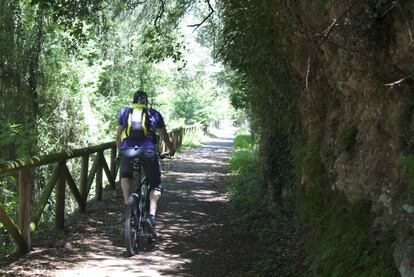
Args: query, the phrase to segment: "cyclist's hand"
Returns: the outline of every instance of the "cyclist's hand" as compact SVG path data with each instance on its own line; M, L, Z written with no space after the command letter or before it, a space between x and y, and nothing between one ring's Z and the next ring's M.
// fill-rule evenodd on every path
M166 152L161 153L159 157L161 158L159 159L171 158L174 154L173 152L172 154L168 151Z
M170 156L170 157L174 156L175 152L175 151L174 147L170 146L172 147L167 147L168 150L167 151L162 153L161 155L164 156Z

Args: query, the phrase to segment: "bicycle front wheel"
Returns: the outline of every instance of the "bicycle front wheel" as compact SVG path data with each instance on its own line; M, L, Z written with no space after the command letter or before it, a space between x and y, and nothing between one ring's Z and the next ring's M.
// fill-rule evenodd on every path
M139 207L139 198L138 194L134 193L129 196L128 203L126 211L125 220L125 239L126 251L128 256L132 256L136 254L138 250L139 243L142 236L143 228L141 222L142 213Z

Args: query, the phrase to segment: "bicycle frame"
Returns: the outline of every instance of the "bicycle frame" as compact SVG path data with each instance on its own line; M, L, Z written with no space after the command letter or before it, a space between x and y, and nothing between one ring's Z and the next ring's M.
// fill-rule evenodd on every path
M133 168L134 172L137 172L137 178L135 192L129 196L125 225L125 237L127 252L128 255L131 256L135 254L143 241L148 239L148 233L146 229L145 224L146 217L149 211L149 185L145 175L142 177L143 173L142 168L142 162L137 159L133 161ZM130 225L134 222L136 223L134 224Z
M151 242L153 238L146 226L145 222L150 208L150 186L148 180L143 171L143 166L142 161L138 159L134 159L132 162L134 172L137 178L135 191L129 196L125 220L125 238L127 253L130 257L135 254L141 246L144 241ZM167 156L159 155L159 160L164 158Z
M142 177L143 173L142 169L142 165L141 161L137 160L134 160L133 168L136 173L137 171L137 177L135 194L136 193L139 195L140 199L139 204L142 205L138 208L140 208L140 213L141 211L144 216L144 221L148 212L149 206L149 188L146 176L145 175Z

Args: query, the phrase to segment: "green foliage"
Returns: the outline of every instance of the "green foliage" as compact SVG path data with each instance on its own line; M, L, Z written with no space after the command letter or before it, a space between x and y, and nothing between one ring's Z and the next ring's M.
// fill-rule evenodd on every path
M270 184L273 188L273 194L272 198L277 201L281 199L283 187L290 191L297 182L296 177L294 174L294 165L292 153L292 144L293 146L292 137L282 128L274 128L266 131L266 136L261 138L260 155L264 162L264 166L266 170L265 175L264 175L267 181L268 187Z
M229 168L230 166L231 171L237 172L241 172L245 171L250 168L250 164L257 159L257 155L254 151L250 150L238 150L233 153L229 163Z
M214 78L214 74L211 74L207 71L211 68L206 67L205 60L200 60L200 62L194 66L194 71L189 68L181 70L179 74L175 74L174 81L177 85L173 90L174 92L172 99L173 111L172 116L174 120L184 120L185 124L190 125L200 123L207 127L212 122L224 119L229 118L233 115L233 111L229 103L226 88L223 83L217 82Z
M348 128L343 127L345 128L340 129L337 138L337 145L340 151L348 151L352 150L356 143L356 137L358 133L358 129L356 127L352 126Z
M235 141L238 145L238 150L234 151L230 159L229 166L231 172L236 173L232 176L230 184L228 187L228 193L231 203L240 209L244 215L248 217L256 215L262 208L263 203L262 199L263 191L261 172L256 152L252 149L251 144L255 144L250 138L248 139L243 135L239 136L236 136ZM249 142L240 144L241 141L247 141Z
M393 264L391 252L392 234L379 237L371 233L372 219L369 209L364 201L352 204L347 202L343 196L331 191L322 157L333 156L335 151L352 151L357 143L358 130L353 126L347 126L338 131L336 150L322 146L322 130L315 130L309 119L299 118L299 111L304 112L303 108L310 108L310 113L317 112L313 119L323 122L326 115L327 102L316 103L312 98L307 104L304 96L312 93L298 94L307 82L323 71L323 68L314 68L299 87L298 77L303 78L304 70L298 73L298 67L305 68L305 61L314 55L309 49L315 50L308 39L313 31L297 36L297 31L303 27L304 19L308 12L307 7L311 7L325 17L325 22L314 21L314 27L323 29L329 26L329 18L322 14L335 9L333 2L325 3L322 8L313 3L304 1L286 4L286 1L243 1L231 0L221 2L221 27L217 55L236 72L241 81L237 82L231 103L251 115L252 127L260 143L260 155L265 183L273 186L277 201L282 188L299 184L299 178L303 177L306 187L298 202L302 215L302 220L310 230L311 242L308 247L310 274L314 276L394 276L398 274ZM358 4L344 14L337 26L328 34L331 41L349 49L348 54L351 61L357 55L367 55L367 51L379 61L377 68L389 65L384 61L393 39L385 29L393 26L392 17L386 17L389 12L389 1L373 0ZM408 106L402 117L408 117L412 107ZM304 142L310 143L317 141L307 149L303 147ZM320 57L317 62L309 64L311 68L317 66ZM229 78L225 81L230 83L236 79ZM375 24L381 20L386 24ZM363 45L363 49L353 50ZM270 262L263 264L269 266Z
M16 198L16 194L15 190L16 184L16 178L10 176L5 177L0 177L0 203L6 211L9 216L16 222L16 211L18 204ZM4 227L2 223L0 223L0 259L11 253L11 252L16 250L13 244L10 236Z
M309 178L315 184L322 186L326 184L326 173L325 168L322 162L321 155L321 146L318 144L314 144L309 147L303 160L302 169L303 167L303 174Z
M373 232L372 228L374 217L370 212L371 203L366 200L361 200L350 203L344 195L331 189L328 183L325 169L322 160L322 147L317 143L308 147L307 152L303 160L303 174L308 182L302 192L298 193L297 203L302 222L308 231L305 235L307 254L306 261L310 276L395 276L397 272L393 262L391 245L394 241L393 230L379 234Z
M233 107L244 110L249 108L250 104L248 97L248 86L246 82L246 76L228 68L223 74L217 76L218 81L222 83L227 84L229 88L230 100Z
M255 147L256 143L251 135L239 135L235 137L233 145L234 148L240 148L244 149L253 150Z
M0 50L0 70L2 73L0 77L0 105L1 109L0 118L0 130L2 134L16 134L17 137L23 137L26 139L13 139L11 142L9 138L2 137L10 142L6 147L1 147L0 152L0 156L5 159L9 159L15 156L17 152L20 155L29 155L37 151L36 144L36 131L34 127L34 123L37 116L38 107L36 85L36 81L38 77L38 71L39 61L38 56L40 51L39 42L41 42L42 36L36 23L42 19L36 11L30 9L28 3L24 2L7 0L0 3L0 38L2 42L2 46ZM24 128L18 128L18 126L24 126Z
M182 145L180 148L180 150L186 150L186 149L199 147L203 144L201 143L207 138L203 135L205 134L197 133L189 133L185 135L183 139Z
M329 188L324 167L321 161L321 146L315 145L310 147L303 164L304 174L312 183L307 185L307 189L299 195L298 204L302 222L309 231L307 235L307 264L311 276L393 276L397 273L393 262L391 246L394 241L393 231L385 232L379 237L371 231L374 216L370 214L370 202L362 199L353 203L348 202L344 195Z
M162 113L169 129L188 123L201 122L207 127L211 121L233 116L228 104L226 85L215 81L216 70L211 70L214 62L209 52L197 45L197 53L191 53L185 46L190 45L181 34L180 21L188 10L192 8L191 1L137 1L131 0L119 1L93 0L81 1L73 0L43 1L6 0L0 2L0 111L0 161L9 160L27 156L46 154L114 140L117 116L122 106L129 105L136 90L141 89L149 93L151 105ZM51 168L41 167L36 170L36 182L33 190L34 204L38 200L51 174ZM40 224L42 228L48 228L53 220L55 204L52 196L47 205ZM74 179L79 179L79 161L67 161ZM183 143L194 146L200 144L200 138L194 136ZM73 211L77 206L68 198L67 211ZM14 205L16 200L8 196L4 205ZM0 225L0 234L6 231ZM4 240L10 245L11 240Z
M408 155L406 156L401 156L396 160L396 164L398 167L402 167L406 169L405 180L407 185L406 186L406 190L404 193L404 197L407 197L404 200L408 201L410 203L414 203L414 155Z
M32 0L31 4L34 8L38 7L41 11L47 13L52 21L61 26L65 30L66 30L70 38L66 40L68 49L74 51L77 47L77 43L83 42L87 42L87 35L86 33L87 25L98 22L100 13L103 9L104 0L88 0L84 1L68 0Z
M394 265L391 246L395 239L391 230L378 236L372 232L373 216L369 213L370 203L363 200L352 203L348 202L344 195L324 188L319 184L315 184L300 198L300 208L305 226L310 230L307 236L307 248L308 253L307 262L311 276L396 276L398 272Z
M255 140L249 135L243 134L238 134L234 139L233 146L235 150L232 154L229 163L230 170L233 172L242 172L247 171L253 164L257 163L257 154L254 148L256 144Z
M208 114L208 104L210 99L204 101L200 96L193 93L193 90L184 90L182 91L178 91L173 101L174 109L176 118L184 118L184 122L189 125L197 123L206 123L210 118L210 114Z
M402 102L403 104L397 116L397 122L400 124L401 128L405 128L406 126L410 125L413 119L414 105L414 98L410 95L408 95L404 97Z
M232 154L230 161L230 169L233 174L231 181L227 189L231 204L235 206L242 216L243 220L246 220L246 224L251 224L255 231L257 238L256 242L262 246L262 251L259 256L255 258L256 262L255 266L245 275L247 276L297 276L299 270L297 267L299 263L288 264L282 260L286 258L281 256L285 254L285 245L281 246L281 241L285 235L281 229L283 226L282 220L278 215L271 213L266 209L265 194L263 183L263 178L262 165L254 148L255 142L250 135L236 135L234 146L235 150ZM240 132L244 134L249 132Z
M297 89L297 79L290 72L290 67L286 59L285 47L286 37L290 31L290 26L281 20L285 5L283 1L262 1L258 3L251 1L231 1L222 2L221 30L220 35L218 56L234 71L226 76L221 77L224 81L232 85L232 104L237 108L243 108L251 121L251 127L258 138L259 144L259 153L263 166L263 172L266 184L273 187L274 194L273 199L280 199L283 187L294 185L295 181L293 162L291 150L293 145L298 145L299 138L295 124L296 110L295 96ZM278 24L274 24L277 20Z
M262 197L263 193L262 178L260 172L260 166L254 153L244 151L240 151L233 154L230 163L230 169L237 174L232 176L230 184L227 189L230 201L234 206L238 208L245 217L252 217L258 215L263 208L263 204Z
M183 46L181 42L176 40L178 35L170 30L165 30L161 33L155 29L147 29L143 37L143 44L145 47L143 51L143 57L147 58L149 62L159 62L171 57L174 62L178 62L182 61L183 55L181 50Z

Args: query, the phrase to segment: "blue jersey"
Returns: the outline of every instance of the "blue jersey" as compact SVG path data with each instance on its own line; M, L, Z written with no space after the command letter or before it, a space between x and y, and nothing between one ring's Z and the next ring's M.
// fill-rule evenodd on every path
M150 148L155 149L156 145L154 141L149 137L144 137L143 139L131 138L125 138L121 143L120 148L121 150L131 148L137 147L142 148ZM155 130L161 128L165 128L165 124L162 115L157 111L151 108L148 108L148 120L149 130L151 133L155 133ZM125 129L127 128L128 122L128 116L130 107L125 107L121 109L118 119L117 124Z

